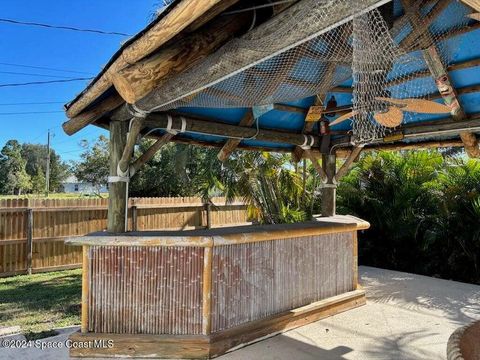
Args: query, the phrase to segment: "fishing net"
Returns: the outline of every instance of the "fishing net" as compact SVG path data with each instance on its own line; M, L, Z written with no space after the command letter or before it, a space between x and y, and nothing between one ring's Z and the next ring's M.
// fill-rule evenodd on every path
M374 113L385 112L386 104L377 100L378 97L402 99L409 98L438 99L437 87L430 74L421 50L437 45L436 50L446 68L452 60L449 56L452 52L447 43L439 43L451 33L468 24L468 9L458 2L436 2L412 1L404 16L394 21L393 13L400 11L386 1L359 0L321 1L302 0L297 4L297 9L288 20L278 24L260 38L254 30L231 42L190 70L181 74L163 86L161 92L155 92L155 103L159 104L154 110L165 110L184 107L207 107L214 108L249 107L279 103L286 103L316 95L323 101L328 91L344 83L352 77L352 98L348 105L356 114L351 119L352 132L357 143L367 143L384 136L390 130L373 119ZM278 38L290 38L295 45L278 51ZM403 111L403 123L408 123L416 114ZM294 42L293 35L304 34L303 40ZM440 18L432 22L434 12ZM448 19L441 19L445 12L449 14Z

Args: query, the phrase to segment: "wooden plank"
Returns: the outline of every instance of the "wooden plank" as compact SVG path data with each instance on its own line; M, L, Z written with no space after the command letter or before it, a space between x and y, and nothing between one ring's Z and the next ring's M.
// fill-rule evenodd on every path
M183 0L171 10L164 17L148 30L140 37L122 49L121 53L107 68L103 75L94 81L92 85L76 98L72 103L68 105L67 114L70 119L77 115L111 86L109 78L110 74L114 74L128 65L135 63L157 49L194 22L213 7L222 1L220 0Z
M27 274L31 275L32 271L32 267L33 247L33 211L32 209L28 209L26 213L27 231L26 235L27 239L26 248L26 258Z
M316 302L307 306L292 310L257 321L255 321L210 335L210 356L212 357L220 355L235 347L242 347L255 340L267 336L273 336L277 334L346 311L366 304L365 292L360 290L357 290Z
M206 359L209 355L209 342L208 337L201 335L153 335L131 334L112 334L90 333L83 334L79 332L70 335L69 339L79 343L99 341L105 342L112 341L114 347L96 347L92 346L83 348L79 347L72 347L70 350L70 357L117 357L140 358L158 358L181 359L197 359L201 358Z

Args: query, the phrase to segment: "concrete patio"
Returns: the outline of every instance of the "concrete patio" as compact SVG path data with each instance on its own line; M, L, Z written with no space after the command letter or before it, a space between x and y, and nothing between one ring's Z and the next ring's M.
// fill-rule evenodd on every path
M367 305L311 324L256 343L239 350L231 352L218 358L223 360L258 359L294 359L298 360L323 359L327 360L354 359L445 359L446 346L449 336L455 329L472 321L480 318L480 286L473 285L387 270L368 267L360 267L361 284L367 291ZM52 350L22 349L23 350L0 349L0 359L68 359L67 349ZM44 341L64 341L68 334L62 334Z

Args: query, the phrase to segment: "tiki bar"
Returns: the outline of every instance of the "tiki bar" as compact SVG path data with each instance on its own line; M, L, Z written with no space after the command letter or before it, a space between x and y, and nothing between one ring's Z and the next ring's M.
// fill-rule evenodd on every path
M81 330L70 337L80 342L112 340L112 346L72 347L71 357L212 358L259 340L365 304L365 293L358 285L357 233L369 228L368 222L349 215L336 215L336 188L362 151L463 146L470 157L480 157L476 133L480 131L480 101L463 107L460 96L478 97L478 87L471 83L471 68L479 65L478 46L472 46L478 24L469 15L473 8L461 1L367 0L320 1L316 0L271 1L255 0L174 0L143 30L123 44L85 90L64 107L68 118L62 127L69 136L92 124L110 131L110 161L108 223L106 231L68 239L67 244L83 247L83 272ZM128 182L160 149L171 142L218 149L218 161L225 161L242 150L290 153L294 161L311 160L318 180L322 213L306 222L290 224L228 226L183 230L129 231ZM133 150L141 138L152 139L152 146L142 153ZM462 44L459 48L450 46L452 39Z

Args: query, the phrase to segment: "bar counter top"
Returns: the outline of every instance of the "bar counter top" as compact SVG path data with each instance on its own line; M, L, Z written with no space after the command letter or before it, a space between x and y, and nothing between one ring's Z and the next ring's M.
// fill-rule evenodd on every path
M208 247L283 239L293 238L297 237L363 230L369 228L369 223L356 217L348 215L339 215L332 217L315 217L312 221L290 224L260 225L248 225L232 227L220 227L209 229L185 230L140 231L123 233L94 232L85 236L68 238L65 242L71 245L102 246L185 246Z

